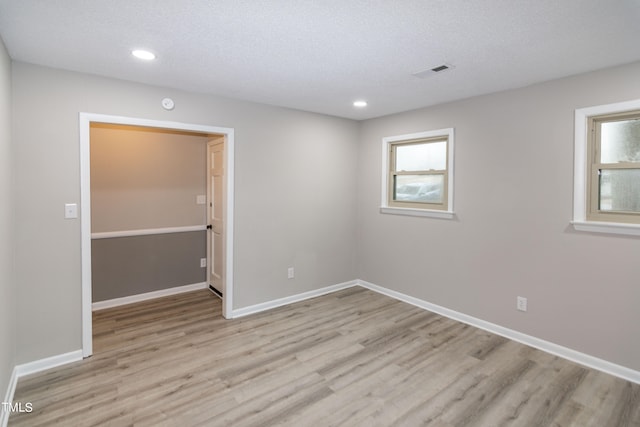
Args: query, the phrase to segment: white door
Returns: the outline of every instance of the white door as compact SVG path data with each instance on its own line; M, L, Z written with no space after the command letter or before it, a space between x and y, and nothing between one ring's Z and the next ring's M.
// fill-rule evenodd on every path
M209 141L207 145L207 218L208 225L207 238L207 251L208 255L207 270L207 275L209 283L220 296L222 297L225 292L225 282L224 267L225 263L224 226L225 199L224 188L225 171L224 170L224 137L220 137Z

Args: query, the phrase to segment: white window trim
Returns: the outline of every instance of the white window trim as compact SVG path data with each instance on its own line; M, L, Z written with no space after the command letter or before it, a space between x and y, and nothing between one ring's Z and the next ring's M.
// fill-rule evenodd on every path
M386 214L427 217L446 219L453 219L455 215L453 210L454 188L454 128L446 128L438 130L386 137L382 138L382 169L381 192L381 203L380 212ZM389 145L392 143L416 139L439 137L440 136L446 136L448 140L448 162L447 166L448 194L447 204L448 210L422 209L390 207L388 204L389 174Z
M571 222L575 230L600 233L608 233L640 236L640 224L634 224L587 220L587 202L588 198L587 191L587 183L589 167L587 163L588 145L588 121L589 117L623 112L640 109L640 100L622 102L578 109L575 110L575 136L574 159L574 195L573 218Z

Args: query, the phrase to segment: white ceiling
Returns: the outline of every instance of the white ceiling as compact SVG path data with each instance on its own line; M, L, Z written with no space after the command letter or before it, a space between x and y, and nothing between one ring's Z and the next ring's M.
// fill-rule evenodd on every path
M0 33L13 60L304 110L355 119L366 119L506 89L640 60L640 0L214 0L0 0ZM455 68L421 80L411 74L443 64L452 64ZM157 60L147 64L129 55L133 48L145 48L157 53ZM359 110L350 105L357 99L366 99L370 106Z

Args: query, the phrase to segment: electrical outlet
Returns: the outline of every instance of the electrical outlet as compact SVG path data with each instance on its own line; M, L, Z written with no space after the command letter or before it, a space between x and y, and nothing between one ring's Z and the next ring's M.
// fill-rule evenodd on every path
M205 258L201 258L200 261L200 267L203 268L207 267L207 259Z
M517 298L517 310L525 312L527 311L527 298L519 296Z
M294 277L294 267L289 267L288 270L287 275L288 273L288 279L293 279Z

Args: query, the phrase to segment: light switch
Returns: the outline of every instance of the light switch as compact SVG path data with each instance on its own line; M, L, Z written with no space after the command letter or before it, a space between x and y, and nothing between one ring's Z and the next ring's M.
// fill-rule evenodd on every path
M203 205L206 204L206 195L197 195L196 199L196 203L199 205Z
M78 211L77 204L75 203L71 203L69 204L65 204L65 219L74 219L78 218Z

